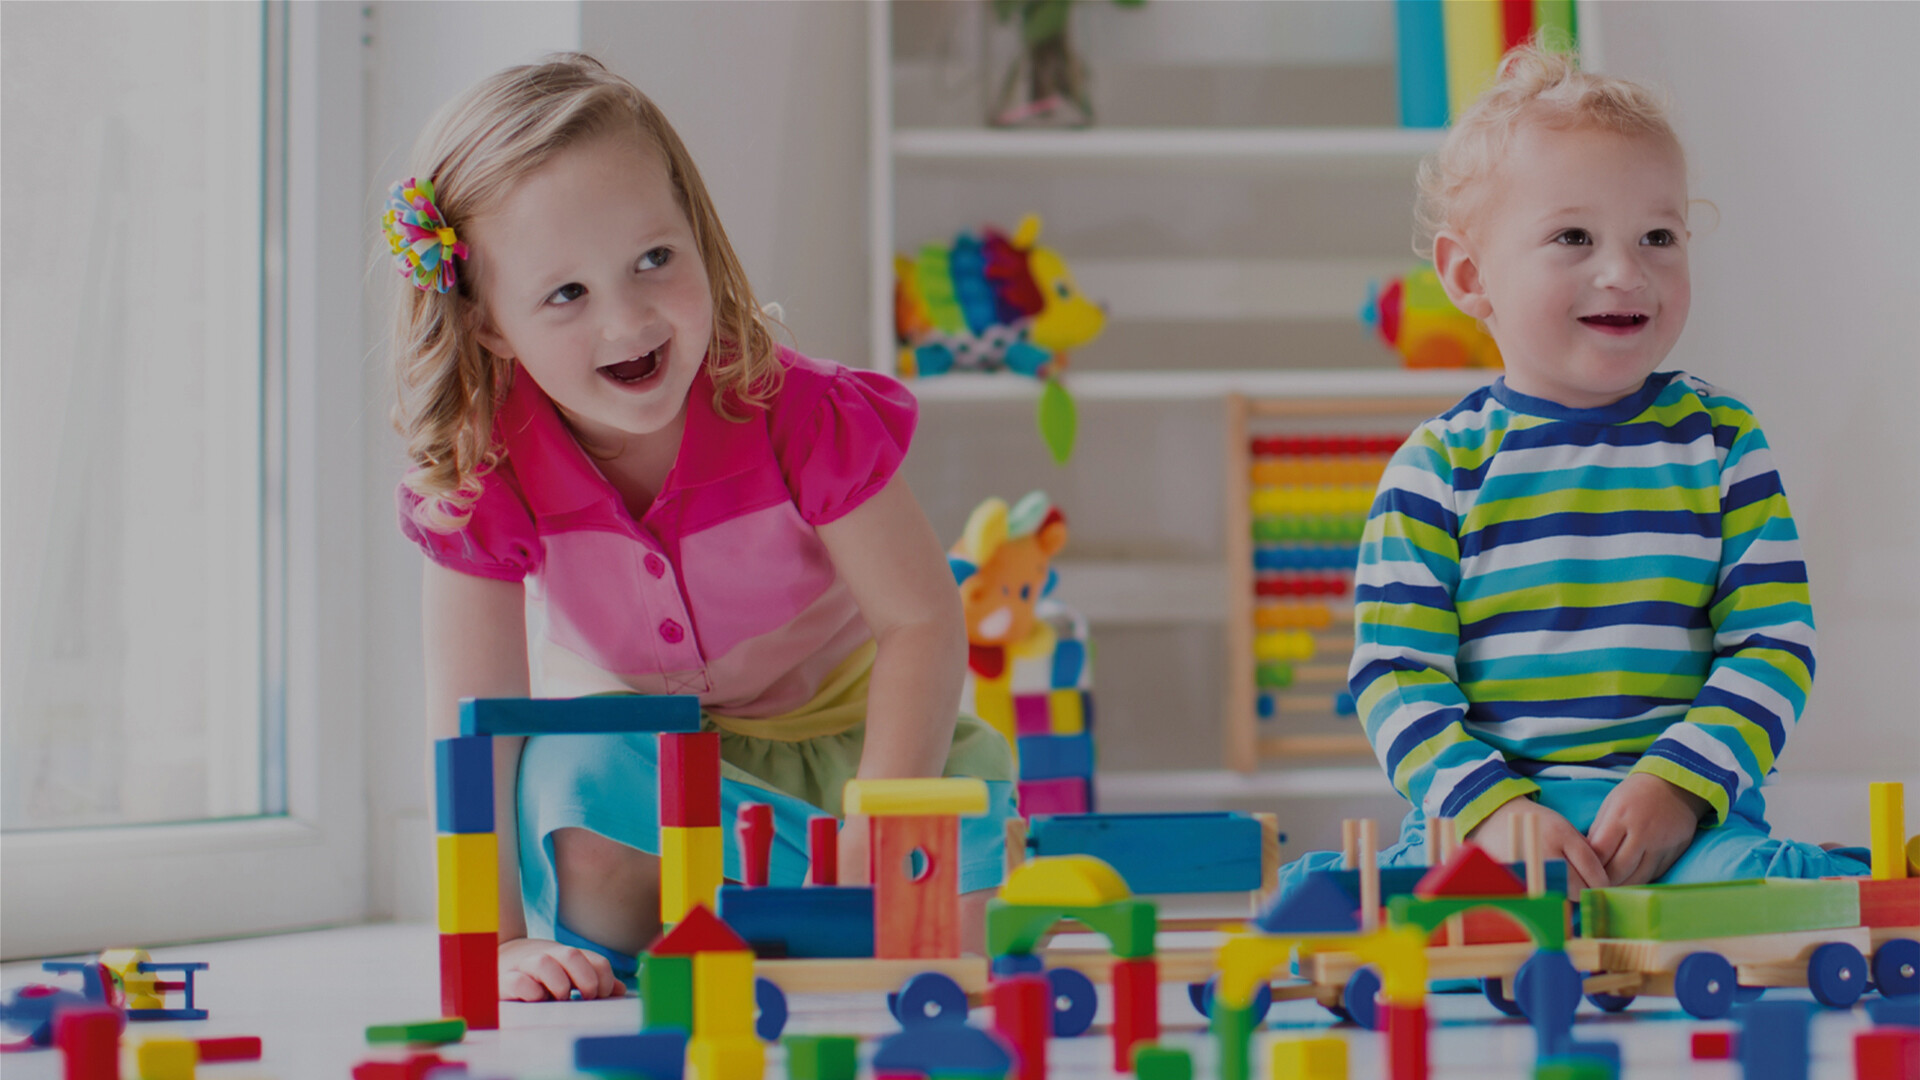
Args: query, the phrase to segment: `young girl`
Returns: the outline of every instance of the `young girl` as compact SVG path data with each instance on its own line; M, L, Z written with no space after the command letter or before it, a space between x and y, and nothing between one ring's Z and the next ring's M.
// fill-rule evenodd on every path
M1003 738L972 717L956 717L967 651L958 598L940 543L897 472L915 427L916 403L897 382L777 348L693 161L664 116L633 86L584 55L565 55L491 76L448 105L426 130L384 222L405 280L393 343L401 398L395 417L414 463L398 489L401 530L428 555L423 594L429 738L454 734L461 697L695 693L722 739L724 819L744 800L775 806L774 882L801 883L809 815L838 812L845 780L966 774L988 780L994 812L964 821L961 882L970 931L999 875L1001 822L1014 811L1011 757ZM517 1000L613 995L659 927L656 739L650 736L559 736L495 741L501 855L501 993ZM864 873L867 832L857 820L841 830L841 866ZM729 828L726 875L740 876Z
M1397 844L1380 854L1383 866L1427 862L1426 821L1443 816L1499 858L1511 860L1516 821L1536 817L1548 859L1565 859L1571 887L1865 873L1864 851L1834 851L1770 837L1760 788L1804 707L1814 672L1812 608L1796 530L1764 436L1747 406L1694 376L1656 371L1682 333L1690 302L1685 158L1660 102L1642 86L1576 70L1568 58L1525 47L1506 58L1497 84L1462 116L1420 175L1420 216L1440 280L1457 307L1483 321L1505 357L1505 376L1417 430L1390 462L1369 517L1356 578L1356 647L1348 679L1368 735L1393 784L1413 805ZM1311 853L1282 871L1284 886L1339 860L1338 853Z

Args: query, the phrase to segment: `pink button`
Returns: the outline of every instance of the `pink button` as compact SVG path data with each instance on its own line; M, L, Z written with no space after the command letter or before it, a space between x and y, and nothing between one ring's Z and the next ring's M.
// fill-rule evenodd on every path
M656 578L661 578L665 571L665 564L663 559L657 554L648 553L644 560L645 569Z
M663 639L670 644L678 644L684 639L685 631L676 621L669 619L662 621L659 627L659 631Z

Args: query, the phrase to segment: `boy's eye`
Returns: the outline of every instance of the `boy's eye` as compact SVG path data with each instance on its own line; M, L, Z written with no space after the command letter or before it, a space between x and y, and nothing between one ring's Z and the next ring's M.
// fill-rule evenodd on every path
M1651 231L1643 239L1643 243L1652 246L1672 246L1678 242L1678 236L1671 230L1662 228Z
M585 293L585 287L578 283L568 283L555 290L549 297L549 301L557 306L562 306L577 299Z
M1585 245L1590 244L1590 236L1586 230L1577 228L1563 230L1554 237L1554 242L1569 246Z
M671 249L664 247L658 247L647 252L641 257L638 268L642 270L656 269L666 265L672 257Z

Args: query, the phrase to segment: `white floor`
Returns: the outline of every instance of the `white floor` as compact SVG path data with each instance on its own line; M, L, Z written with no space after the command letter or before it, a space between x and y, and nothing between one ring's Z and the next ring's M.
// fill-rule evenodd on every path
M263 1037L266 1056L258 1063L207 1065L198 1074L207 1080L345 1080L354 1064L375 1055L363 1041L365 1025L434 1017L438 1010L436 933L430 925L378 925L157 950L155 960L208 961L212 967L198 976L197 999L212 1015L206 1022L149 1026L188 1035L251 1034ZM502 1031L471 1034L466 1043L443 1050L443 1057L470 1062L475 1080L567 1076L575 1036L638 1030L638 1006L631 997L608 1001L534 1004L502 1003ZM1530 1078L1534 1040L1523 1022L1501 1018L1477 995L1435 995L1428 1006L1435 1022L1431 1053L1434 1077ZM1730 1063L1689 1061L1689 1032L1713 1026L1692 1022L1664 1001L1642 1001L1620 1016L1604 1016L1583 1005L1576 1033L1581 1040L1610 1039L1623 1044L1626 1080L1690 1077L1705 1080L1736 1080L1740 1071ZM791 1000L790 1032L882 1035L897 1029L878 995L818 995ZM1383 1077L1377 1036L1340 1025L1311 1003L1291 1003L1274 1008L1268 1027L1275 1033L1332 1033L1348 1040L1353 1078ZM1813 1077L1852 1078L1852 1033L1866 1026L1865 1013L1824 1013L1815 1021ZM1212 1076L1212 1049L1180 985L1162 987L1163 1042L1195 1050L1197 1077ZM1054 1077L1103 1078L1111 1075L1108 1042L1098 1035L1052 1042L1048 1055ZM0 1056L3 1080L56 1080L62 1073L56 1053L49 1052ZM0 966L0 983L8 987L43 980L37 962ZM1265 1046L1255 1046L1255 1080L1265 1080L1269 1061ZM785 1077L781 1051L769 1053L769 1077Z

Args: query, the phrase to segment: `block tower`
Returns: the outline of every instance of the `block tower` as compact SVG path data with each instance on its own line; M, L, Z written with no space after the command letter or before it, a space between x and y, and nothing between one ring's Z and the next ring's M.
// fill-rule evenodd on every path
M848 815L865 815L871 819L870 863L873 898L874 956L878 958L951 958L960 956L958 929L959 863L959 816L985 814L988 803L985 782L971 778L854 780L844 785L843 808Z

